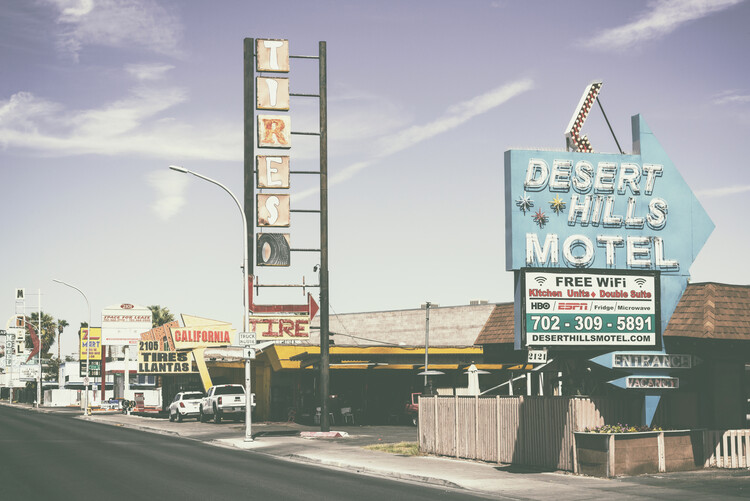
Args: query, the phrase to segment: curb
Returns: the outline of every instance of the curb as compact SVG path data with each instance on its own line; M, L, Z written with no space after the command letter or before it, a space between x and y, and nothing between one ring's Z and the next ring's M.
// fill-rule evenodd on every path
M435 477L404 473L389 470L353 465L336 461L324 460L297 454L292 454L287 456L273 456L275 457L287 459L294 462L312 464L379 477L387 477L395 479L451 488L467 492L471 491L460 485L453 482Z

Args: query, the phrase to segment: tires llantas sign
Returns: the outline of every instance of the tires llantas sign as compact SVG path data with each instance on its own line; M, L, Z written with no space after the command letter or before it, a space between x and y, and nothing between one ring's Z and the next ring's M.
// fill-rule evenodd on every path
M659 274L659 298L660 330L664 329L688 282L690 266L715 226L703 208L641 117L632 116L633 154L605 154L582 151L512 150L505 151L506 269L515 271L516 311L516 349L520 349L527 333L522 333L522 305L529 301L530 290L539 288L533 280L522 283L522 269L533 268L597 271L593 278L603 275L627 281L630 288L631 278L622 271L635 272L651 283ZM586 299L568 293L566 287L561 291L566 302ZM596 333L596 329L585 329L580 332ZM660 348L654 343L650 348Z

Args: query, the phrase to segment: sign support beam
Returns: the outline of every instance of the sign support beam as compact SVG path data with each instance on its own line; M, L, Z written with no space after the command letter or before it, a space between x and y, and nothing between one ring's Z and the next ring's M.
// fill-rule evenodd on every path
M328 202L327 179L327 81L326 58L326 42L319 41L319 92L320 148L320 236L321 252L320 275L320 351L321 355L320 378L321 408L321 431L326 432L330 430L328 406L329 394L329 285L328 268Z

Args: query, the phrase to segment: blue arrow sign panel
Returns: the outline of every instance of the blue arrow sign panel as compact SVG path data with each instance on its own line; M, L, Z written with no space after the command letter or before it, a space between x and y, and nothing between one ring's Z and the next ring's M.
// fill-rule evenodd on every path
M634 153L629 155L533 150L508 150L505 154L506 269L513 270L529 267L659 271L661 276L661 326L663 331L686 286L690 267L714 227L707 214L641 117L637 115L632 118Z

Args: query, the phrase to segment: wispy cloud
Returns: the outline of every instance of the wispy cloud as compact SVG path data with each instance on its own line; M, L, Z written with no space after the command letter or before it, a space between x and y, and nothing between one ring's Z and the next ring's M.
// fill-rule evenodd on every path
M163 6L152 0L65 0L44 0L59 12L57 22L61 29L57 36L57 47L61 52L69 55L77 61L81 50L88 45L119 48L126 47L135 47L170 56L179 56L181 52L179 45L182 35L182 24L177 16Z
M717 105L736 104L743 104L750 103L750 94L743 94L736 90L728 90L715 95L712 98L712 102Z
M167 220L179 212L181 208L185 205L186 199L185 195L189 179L188 176L177 175L173 172L165 170L163 171L155 171L148 174L146 178L148 184L157 191L156 201L152 205L152 209L160 219Z
M174 68L174 65L154 63L144 63L140 64L134 64L126 65L125 68L126 72L133 76L136 80L143 81L154 81L163 79L168 71Z
M350 165L329 178L329 185L336 184L351 178L359 172L374 164L407 148L429 139L460 126L472 118L488 112L515 97L533 88L534 84L531 79L523 79L495 88L488 92L468 100L449 107L442 116L426 124L412 126L394 133L379 137L374 143L374 147L368 159ZM318 189L310 189L293 195L295 202L318 193Z
M750 185L734 185L732 186L722 187L709 189L697 190L696 189L695 193L702 198L712 198L728 196L734 195L747 192L750 192Z
M601 31L592 38L582 41L581 45L587 48L598 50L622 50L636 46L651 40L660 38L671 33L686 23L702 18L740 3L745 0L657 0L649 2L648 10L642 13L633 21L627 24Z
M0 100L0 146L25 150L33 154L45 156L65 156L87 154L113 155L130 154L173 160L195 159L236 160L241 159L242 130L229 123L202 123L196 127L183 122L168 113L187 100L188 94L185 89L177 87L156 88L140 86L131 90L128 96L97 108L80 110L70 110L59 104L39 98L28 92L18 92L6 100Z

